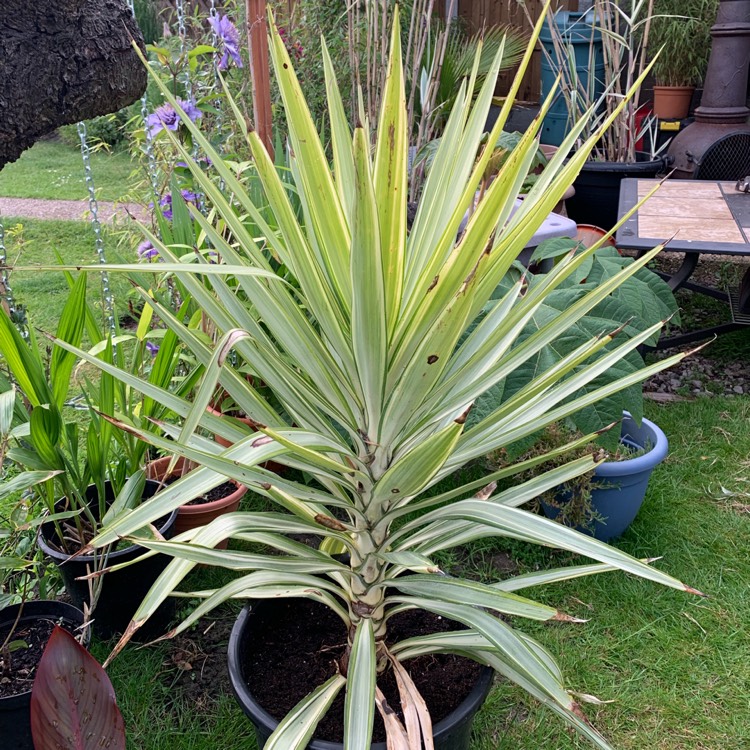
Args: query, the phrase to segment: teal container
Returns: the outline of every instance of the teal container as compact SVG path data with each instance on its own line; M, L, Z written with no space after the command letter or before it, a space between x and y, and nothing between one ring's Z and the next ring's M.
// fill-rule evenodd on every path
M560 11L554 15L553 20L558 33L566 45L572 48L574 54L576 73L580 88L587 92L587 99L592 102L601 96L605 87L605 72L601 31L597 28L594 10L585 13L566 11ZM566 71L569 66L568 59L559 60L553 41L553 34L549 16L540 34L540 40L544 49L541 66L541 96L543 101L553 88L560 70ZM559 146L565 138L577 116L576 112L571 116L565 96L559 94L543 122L541 138L541 143Z

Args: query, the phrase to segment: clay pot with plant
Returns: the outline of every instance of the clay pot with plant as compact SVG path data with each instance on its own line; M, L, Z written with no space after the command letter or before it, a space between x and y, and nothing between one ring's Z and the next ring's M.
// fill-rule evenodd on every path
M189 326L154 299L159 316L207 371L191 402L144 380L128 381L148 398L169 399L176 420L151 433L120 421L118 427L200 467L103 529L91 545L97 549L124 538L181 504L182 491L218 485L228 476L273 502L274 511L230 513L174 541L138 539L146 547L174 558L147 595L112 656L119 651L197 564L230 567L241 575L219 589L200 592L201 602L169 636L178 634L221 603L241 596L253 601L248 634L235 639L279 658L298 636L324 620L331 624L310 661L326 664L322 673L298 660L291 672L273 676L279 686L301 676L295 689L263 699L262 708L273 720L265 747L301 750L313 739L342 741L353 750L370 748L378 712L381 736L402 747L426 745L467 717L451 715L448 728L419 696L429 683L440 683L459 706L482 682L488 666L524 688L601 749L611 747L586 719L548 651L519 631L524 618L574 624L574 617L518 593L530 587L579 575L578 566L485 584L444 574L435 554L475 539L500 536L559 548L594 559L602 572L614 568L681 591L696 592L656 567L521 508L536 496L593 468L591 455L498 492L496 483L544 462L545 457L504 468L468 483L458 470L479 457L532 434L612 392L626 388L684 357L681 353L594 387L595 380L659 330L661 322L628 339L614 342L617 330L592 334L559 363L541 364L512 397L468 427L467 419L478 398L557 339L657 254L647 253L556 315L525 341L518 336L554 289L583 268L597 248L567 254L532 291L521 280L496 297L496 287L602 137L599 129L569 158L556 154L511 217L516 195L536 151L539 121L526 133L481 199L460 238L457 230L475 195L494 150L485 148L475 162L500 62L498 56L474 104L467 84L461 85L409 232L407 228L408 137L399 25L396 21L377 130L348 124L330 60L324 50L334 166L330 165L283 42L271 23L271 54L288 124L290 171L305 211L292 211L288 189L255 131L245 131L265 197L262 211L200 129L183 117L197 148L208 155L217 174L205 173L171 131L165 131L213 210L191 212L222 261L214 265L185 262L180 246L170 247L142 227L163 260L148 271L173 274L217 328L216 344L195 336ZM219 382L257 427L250 435L205 411ZM447 690L435 673L420 668L420 656L435 664L462 657L464 691ZM252 694L267 678L240 648L234 690ZM534 51L540 20L488 143L496 143ZM270 458L302 470L307 481L276 475L261 466ZM262 545L268 551L214 549L226 536ZM274 396L262 399L239 373L256 371ZM201 430L219 433L234 444L219 454ZM268 258L277 258L296 278L294 286L275 271ZM314 534L324 539L318 548L300 544L296 534ZM79 347L59 345L101 369L101 363ZM159 86L166 100L183 113L167 86ZM450 476L455 485L437 492L436 485ZM276 625L283 619L290 626L282 637ZM249 304L236 304L239 286ZM144 274L143 265L119 270ZM331 708L331 725L320 724Z
M710 28L716 17L718 0L654 0L653 16L648 43L650 54L662 50L652 67L655 81L653 110L655 116L661 119L681 119L687 117L696 85L701 83L706 71L711 45Z

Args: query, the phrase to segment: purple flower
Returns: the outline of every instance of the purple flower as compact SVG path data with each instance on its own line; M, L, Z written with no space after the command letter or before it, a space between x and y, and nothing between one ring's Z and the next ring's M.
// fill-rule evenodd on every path
M146 343L146 348L153 357L155 357L159 350L159 345L149 340Z
M145 240L140 243L137 249L137 253L141 259L152 259L158 256L158 251L152 244L149 240Z
M169 221L171 221L173 217L172 202L172 197L171 193L167 193L159 202L163 217ZM198 196L193 192L186 189L182 189L181 194L184 200L189 203L197 204Z
M171 104L165 103L157 108L154 112L147 117L146 122L148 133L148 137L152 139L163 129L177 131L181 119L179 114L175 110ZM177 99L177 102L191 121L195 122L202 114L193 101Z
M227 15L217 15L209 17L209 22L215 35L222 44L223 50L223 55L217 67L222 71L227 69L231 57L235 64L239 69L243 67L242 61L239 49L240 40L238 31Z

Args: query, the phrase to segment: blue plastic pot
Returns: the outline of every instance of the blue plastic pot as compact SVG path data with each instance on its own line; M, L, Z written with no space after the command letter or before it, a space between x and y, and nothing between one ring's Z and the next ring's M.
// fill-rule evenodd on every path
M663 431L654 423L644 418L639 426L627 411L623 414L620 443L636 450L651 448L647 453L628 460L605 462L595 469L591 498L592 508L597 518L588 527L576 527L580 531L602 541L608 541L623 534L636 517L644 501L650 476L654 468L663 461L668 452L668 440ZM561 510L542 502L545 514L554 520ZM565 493L561 492L558 501L564 502Z

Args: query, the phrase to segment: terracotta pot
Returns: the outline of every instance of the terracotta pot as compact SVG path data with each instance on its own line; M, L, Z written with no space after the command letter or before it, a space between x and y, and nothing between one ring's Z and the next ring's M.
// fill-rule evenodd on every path
M255 429L256 423L252 420L246 417L242 417L228 416L212 406L208 406L207 410L218 417L229 418L247 425L251 429ZM283 477L285 470L284 466L274 461L267 461L260 466ZM230 447L233 443L218 435L213 436L218 444L226 448Z
M660 119L682 119L688 116L693 95L694 87L690 86L682 86L678 87L670 86L653 86L654 99L653 104L653 112Z
M216 518L226 513L237 511L241 499L247 491L246 487L234 481L236 487L235 491L223 498L206 503L180 506L175 524L176 534L205 525ZM164 457L150 463L146 467L147 478L160 482L165 480L165 475L171 461L171 457ZM171 476L179 475L184 464L184 459L180 458L177 462ZM217 545L217 548L224 549L228 546L226 540Z

